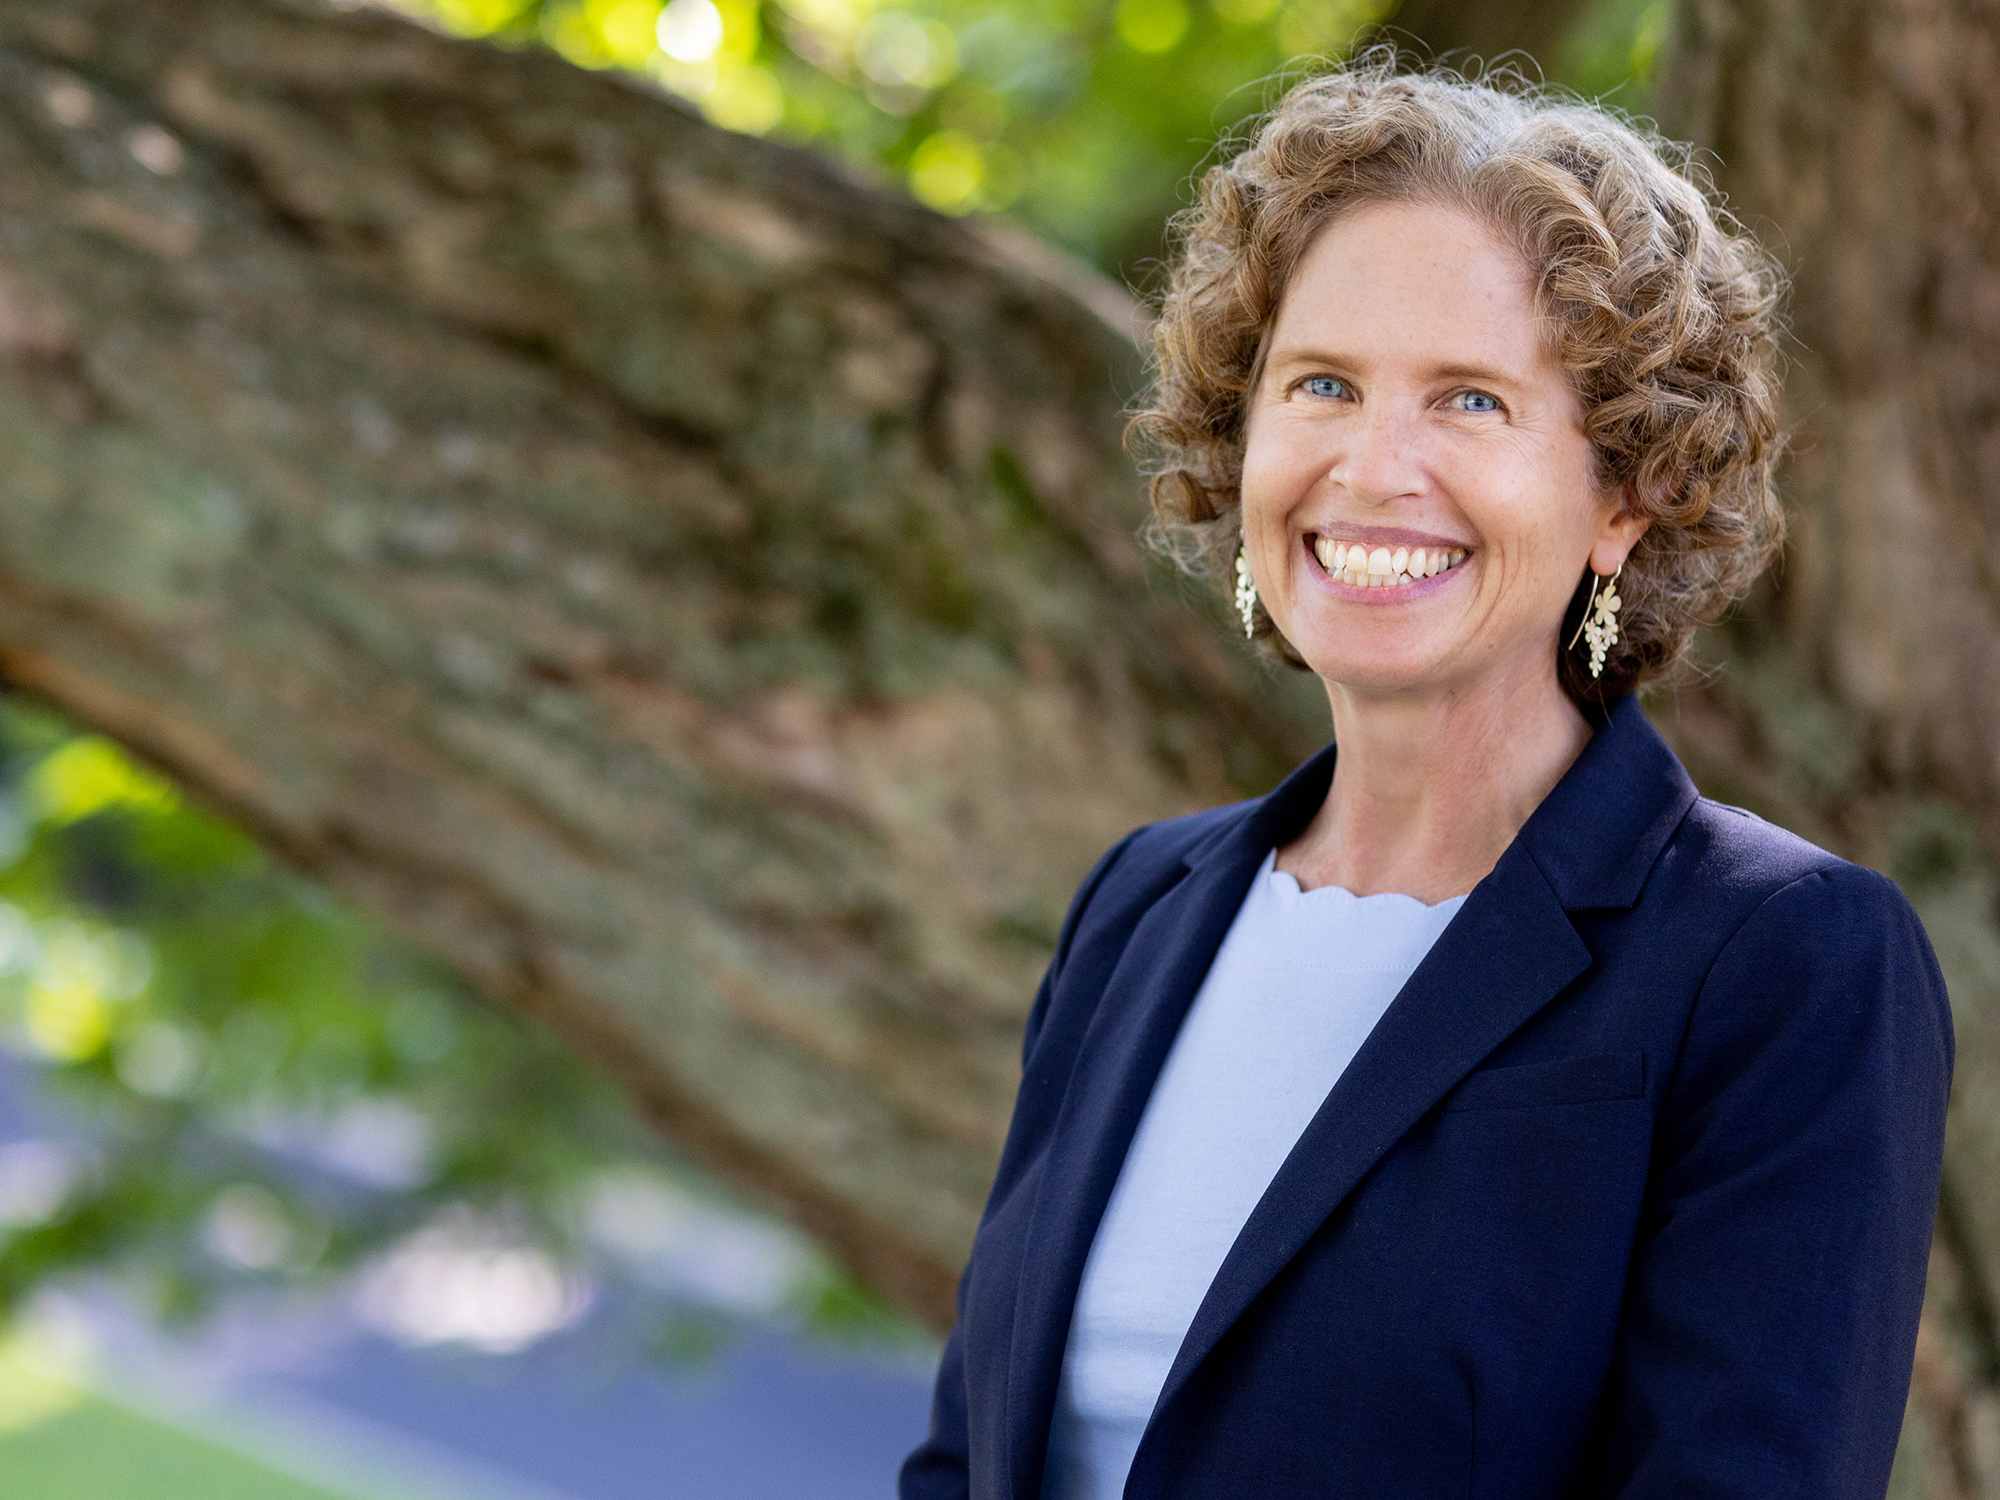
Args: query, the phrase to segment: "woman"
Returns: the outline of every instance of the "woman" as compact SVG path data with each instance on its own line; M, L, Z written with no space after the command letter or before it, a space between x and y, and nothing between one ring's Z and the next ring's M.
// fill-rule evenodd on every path
M1945 990L1919 923L1893 886L1748 815L1702 800L1630 695L1755 576L1775 546L1773 270L1658 144L1596 109L1368 63L1296 87L1237 158L1209 172L1186 220L1157 337L1158 383L1138 423L1159 449L1154 505L1180 536L1233 563L1246 629L1325 680L1336 742L1264 799L1138 830L1109 853L1081 887L1028 1025L1019 1102L940 1370L931 1436L903 1468L903 1497L1114 1497L1881 1497L1905 1399L1938 1183L1952 1044Z

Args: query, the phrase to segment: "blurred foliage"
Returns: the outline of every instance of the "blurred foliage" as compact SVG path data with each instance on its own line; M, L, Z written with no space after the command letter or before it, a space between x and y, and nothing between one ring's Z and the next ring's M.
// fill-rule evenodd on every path
M249 840L196 809L105 741L80 735L25 704L0 700L0 1041L17 1054L73 1137L0 1146L0 1311L59 1273L100 1268L140 1286L162 1314L190 1315L242 1284L294 1285L330 1278L404 1245L414 1274L456 1244L505 1242L604 1284L619 1268L656 1353L698 1355L744 1312L781 1313L831 1333L895 1335L902 1325L834 1269L726 1206L630 1119L608 1086L530 1025L494 1009L264 857ZM740 0L398 0L450 30L554 49L585 67L626 69L694 102L719 126L821 144L947 213L1006 212L1112 273L1140 283L1191 172L1222 133L1268 102L1272 84L1387 18L1391 0ZM1548 69L1553 80L1638 113L1668 16L1667 0L1599 0ZM764 1268L748 1285L702 1287L716 1263Z
M0 1036L55 1132L0 1146L0 1313L55 1273L90 1268L114 1273L168 1319L200 1313L219 1295L250 1285L322 1281L397 1243L507 1255L541 1273L615 1284L659 1350L687 1352L712 1344L718 1313L788 1313L835 1332L890 1330L884 1315L834 1270L723 1202L634 1122L610 1087L530 1024L487 1005L453 979L268 861L250 840L194 807L104 739L79 735L26 704L0 700ZM694 1281L620 1274L619 1256L670 1266L693 1233L697 1249L750 1258L756 1284L704 1288ZM479 1328L428 1331L479 1343ZM559 1305L522 1314L552 1326Z
M623 68L689 100L721 127L817 144L906 186L919 200L947 214L1004 211L1110 273L1144 286L1165 219L1183 203L1186 180L1221 135L1268 104L1275 86L1380 30L1393 40L1394 0L788 0L415 0L394 2L452 31L518 44L546 44L585 68ZM1668 0L1598 0L1558 58L1543 60L1550 80L1639 111L1670 12Z

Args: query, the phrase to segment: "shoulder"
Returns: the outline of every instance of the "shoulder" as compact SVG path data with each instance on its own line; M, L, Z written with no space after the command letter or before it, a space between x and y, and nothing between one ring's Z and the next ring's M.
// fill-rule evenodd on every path
M1116 848L1117 862L1126 878L1143 878L1177 870L1221 832L1253 813L1261 799L1250 799L1159 821L1136 829Z
M1876 871L1851 863L1740 809L1702 799L1692 810L1663 859L1665 883L1678 889L1658 914L1685 927L1708 927L1711 954L1686 1043L1695 1052L1708 1051L1725 1073L1772 1049L1787 1051L1801 1078L1813 1075L1804 1057L1897 1056L1928 1079L1949 1080L1952 1046L1949 1002L1935 957L1917 914L1896 884Z
M1773 927L1823 929L1822 940L1836 946L1887 927L1922 931L1904 896L1892 881L1872 870L1847 861L1743 809L1705 798L1698 799L1662 854L1643 902L1676 908L1682 920L1694 919L1724 940Z
M1179 880L1189 861L1211 838L1255 810L1256 801L1239 802L1143 825L1124 836L1102 856L1077 889L1056 954L1059 967L1081 937L1125 930L1136 924L1147 908Z
M1802 876L1822 870L1860 868L1743 808L1702 797L1697 799L1671 843L1675 851L1699 861L1705 878L1721 881L1745 894L1768 894Z
M1033 1056L1052 1008L1074 1010L1080 993L1087 1011L1145 913L1186 873L1188 859L1216 835L1255 810L1255 801L1245 801L1146 824L1127 834L1102 855L1078 887L1061 928L1053 959L1028 1017L1024 1038L1024 1061ZM1059 1004L1058 993L1072 998Z

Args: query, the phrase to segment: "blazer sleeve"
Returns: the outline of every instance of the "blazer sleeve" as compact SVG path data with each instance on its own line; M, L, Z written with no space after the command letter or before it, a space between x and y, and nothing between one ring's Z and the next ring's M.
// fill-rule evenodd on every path
M900 1500L966 1500L970 1491L967 1387L962 1340L962 1323L966 1292L975 1265L970 1260L959 1278L956 1299L958 1318L943 1350L935 1387L929 1434L901 1465L898 1491ZM1077 890L1059 934L1055 953L1039 987L1024 1030L1023 1058L1024 1066L1039 1036L1059 977L1083 914L1101 882L1131 841L1145 830L1135 830L1102 856ZM996 1180L981 1219L982 1226L1011 1178L1010 1166L1017 1154L1018 1109L1003 1152Z
M1603 1421L1600 1477L1580 1492L1626 1500L1777 1500L1882 1500L1904 1411L1938 1194L1954 1040L1943 979L1916 915L1889 880L1852 865L1806 874L1767 898L1722 949L1699 994L1660 1112L1653 1165Z

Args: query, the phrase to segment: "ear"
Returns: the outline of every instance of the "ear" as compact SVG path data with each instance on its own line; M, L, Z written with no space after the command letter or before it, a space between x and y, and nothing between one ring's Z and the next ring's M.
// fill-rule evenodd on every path
M1616 573L1640 538L1652 523L1635 512L1631 505L1633 496L1628 485L1620 494L1615 506L1606 511L1588 559L1592 570L1601 576L1608 577Z

